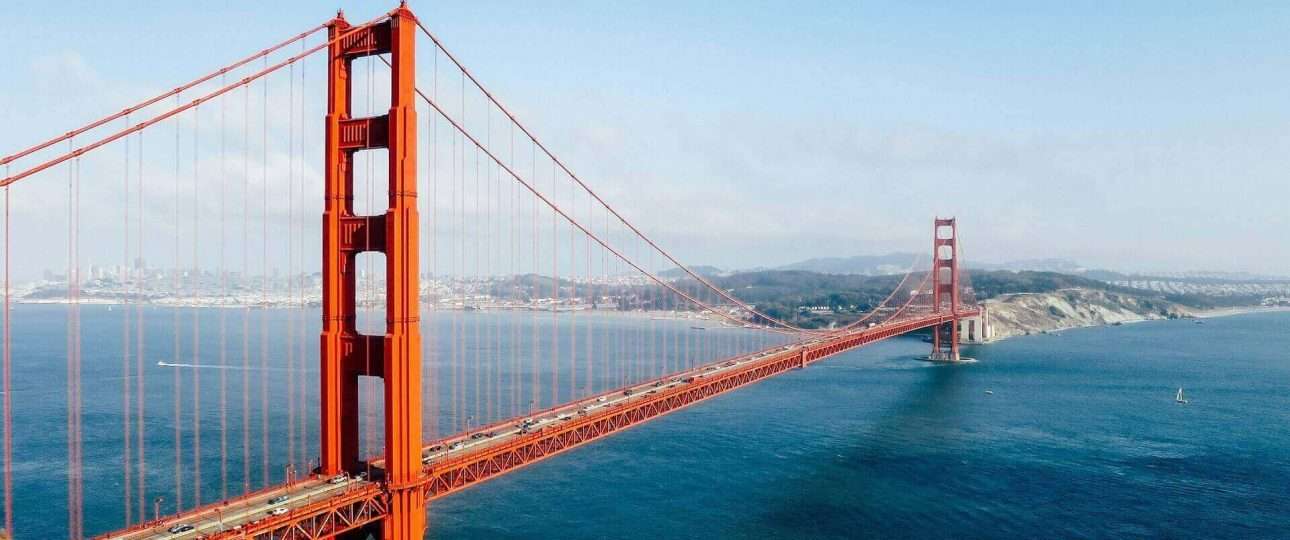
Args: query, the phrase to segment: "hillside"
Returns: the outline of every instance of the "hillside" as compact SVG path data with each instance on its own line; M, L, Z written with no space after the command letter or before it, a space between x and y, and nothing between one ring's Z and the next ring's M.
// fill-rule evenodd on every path
M1196 316L1200 310L1156 297L1082 288L1076 288L1042 293L1022 293L1001 295L984 302L989 311L992 331L995 339L1057 330L1146 320L1183 318Z
M804 271L769 270L737 273L716 278L713 283L730 291L744 301L755 304L768 315L808 328L819 328L849 323L881 303L903 278L903 274L868 276L849 274L829 274ZM1134 291L1079 277L1051 272L970 271L966 274L975 289L978 300L984 300L1006 294L1027 293L1046 293L1076 288L1114 292L1132 296Z
M966 273L978 299L989 306L997 337L1069 328L1157 318L1190 317L1215 306L1212 299L1174 296L1117 286L1079 276L1041 271L972 271ZM806 328L821 328L846 324L874 308L896 287L903 275L864 276L774 270L739 273L715 278L715 283L772 316Z

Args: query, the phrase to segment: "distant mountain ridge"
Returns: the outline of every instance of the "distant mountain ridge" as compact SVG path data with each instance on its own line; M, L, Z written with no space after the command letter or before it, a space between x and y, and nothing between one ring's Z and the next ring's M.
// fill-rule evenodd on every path
M848 257L832 257L814 258L774 268L773 270L791 271L798 270L829 274L858 275L881 275L905 273L919 256L914 254L898 252L884 255L859 255Z
M696 265L688 267L690 270L703 277L709 277L720 276L726 274L723 270L717 267L708 265ZM688 277L688 274L680 268L674 267L672 268L663 270L658 272L659 276L664 278L673 279Z
M869 276L876 275L903 274L909 270L919 256L912 253L897 252L884 255L860 255L848 257L834 257L814 258L774 268L771 270L800 270L820 273ZM982 263L969 260L965 261L965 268L992 271L996 270L1054 272L1073 274L1082 274L1086 269L1077 263L1067 259L1050 258L1022 260L1000 263ZM924 270L931 266L924 256L919 262L917 270Z

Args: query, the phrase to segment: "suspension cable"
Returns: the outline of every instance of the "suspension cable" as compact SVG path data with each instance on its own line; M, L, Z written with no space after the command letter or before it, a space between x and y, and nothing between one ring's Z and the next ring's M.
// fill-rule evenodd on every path
M115 120L184 92L194 87L239 68L257 59L268 55L327 27L327 23L322 23L291 38L240 60L178 87L86 125L6 157L0 159L0 165L6 165L21 158L77 136Z
M597 241L600 245L637 271L656 283L668 289L692 303L709 310L723 318L742 325L742 321L688 294L629 259L620 251L609 244L583 225L575 220L532 184L500 160L490 149L484 148L481 142L468 132L435 103L418 89L417 94L456 130L495 163L504 170L538 199L569 223ZM804 331L788 325L780 324L786 328L772 330L786 334L795 334Z
M71 149L67 152L40 164L8 176L0 181L0 187L6 186L73 158L78 157L135 132L140 131L222 95L234 89L248 84L322 50L332 44L357 32L387 19L390 15L386 14L363 24L355 26L331 39L294 56L252 74L232 84L224 86L195 99L191 103L184 104L120 131L79 148ZM267 56L261 57L267 61Z
M796 332L820 334L820 332L799 327L768 315L745 303L714 284L682 263L652 240L626 219L577 176L527 129L510 110L505 107L451 52L447 50L439 39L418 19L416 23L418 27L462 72L483 94L492 103L516 125L546 155L576 183L638 237L688 275L728 301L766 320ZM419 94L425 99L425 95L418 90Z

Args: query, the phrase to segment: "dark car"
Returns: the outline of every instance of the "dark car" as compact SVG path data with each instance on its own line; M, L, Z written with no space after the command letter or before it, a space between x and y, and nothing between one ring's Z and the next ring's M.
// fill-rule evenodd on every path
M177 524L166 530L172 534L181 533L191 531L195 528L189 524Z

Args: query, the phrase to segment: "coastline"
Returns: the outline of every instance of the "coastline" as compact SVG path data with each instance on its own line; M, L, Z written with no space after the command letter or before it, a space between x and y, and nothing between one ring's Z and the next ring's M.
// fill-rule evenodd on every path
M1258 313L1290 312L1290 306L1241 306L1207 309L1201 309L1160 300L1129 297L1115 293L1080 289L1045 293L1010 295L985 302L990 309L993 334L986 343L996 342L1019 336L1060 333L1065 330L1140 323L1149 321L1181 319L1208 319Z
M1198 311L1194 317L1200 319L1207 318L1215 318L1247 314L1256 313L1290 312L1290 306L1239 306L1241 307L1220 308Z

